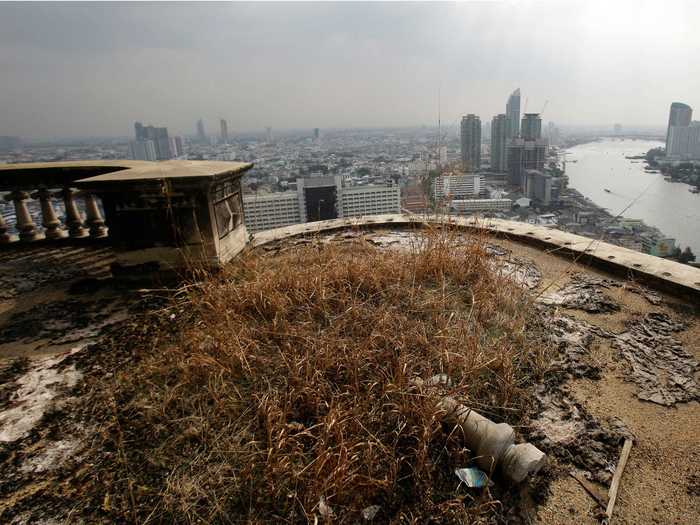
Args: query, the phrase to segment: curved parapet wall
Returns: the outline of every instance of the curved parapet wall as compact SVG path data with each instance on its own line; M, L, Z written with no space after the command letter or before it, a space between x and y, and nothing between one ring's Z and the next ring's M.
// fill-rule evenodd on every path
M616 274L634 278L657 288L678 294L690 295L700 300L700 269L571 233L523 223L498 219L480 219L472 217L429 217L413 215L391 214L339 219L294 225L257 233L253 237L252 243L254 247L290 237L326 232L341 229L389 226L394 227L422 227L428 225L443 226L447 225L470 230L485 230L492 234L538 246L559 254L576 257L580 262L601 268Z

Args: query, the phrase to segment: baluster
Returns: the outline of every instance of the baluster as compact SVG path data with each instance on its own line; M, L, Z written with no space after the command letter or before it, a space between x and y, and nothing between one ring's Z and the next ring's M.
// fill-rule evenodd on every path
M57 216L54 208L52 202L54 196L47 188L43 188L33 194L32 193L32 198L41 200L40 201L43 219L42 225L46 228L44 234L47 239L60 239L66 237L65 231L61 228L61 224Z
M66 224L68 227L70 238L83 238L87 236L88 232L84 225L81 215L77 208L74 198L76 192L69 188L65 188L59 193L63 197L66 213Z
M87 218L86 222L89 227L90 235L93 238L102 238L107 236L107 229L105 225L105 222L101 214L98 206L96 197L90 193L85 193L84 198L86 209L86 214Z
M25 241L33 241L38 239L39 235L25 202L29 197L27 192L17 190L5 196L5 200L14 202L17 225L20 240Z
M8 232L9 228L7 225L3 215L0 212L0 244L6 244L12 242L12 236Z

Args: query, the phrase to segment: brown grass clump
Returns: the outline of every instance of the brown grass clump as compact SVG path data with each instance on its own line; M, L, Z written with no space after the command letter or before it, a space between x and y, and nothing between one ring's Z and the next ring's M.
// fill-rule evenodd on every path
M230 265L224 272L190 289L167 311L182 320L171 341L117 376L114 410L116 424L105 435L119 452L121 475L109 498L111 509L122 509L126 517L141 522L236 523L339 521L345 523L363 522L362 509L379 504L375 522L476 521L492 516L497 506L489 494L467 494L452 471L469 464L470 456L456 433L444 426L435 405L440 393L416 388L411 380L445 372L453 381L450 393L495 419L517 424L530 399L526 387L542 373L543 347L530 326L533 311L525 292L494 270L481 240L439 231L423 236L413 251L380 250L361 240L345 244L319 242L287 249L274 257L256 252Z

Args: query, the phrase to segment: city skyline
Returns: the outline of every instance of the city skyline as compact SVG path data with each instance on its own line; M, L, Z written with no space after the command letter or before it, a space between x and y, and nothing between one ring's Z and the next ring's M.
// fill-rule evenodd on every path
M165 122L176 134L190 134L193 117L213 123L226 114L237 122L231 134L242 130L279 129L410 127L435 123L440 85L443 123L448 130L463 114L476 113L486 118L502 112L503 99L517 86L530 96L521 102L521 110L538 111L549 100L546 119L565 125L601 125L622 122L626 127L665 126L669 100L686 100L691 106L700 87L700 75L690 67L700 40L690 21L700 16L700 7L688 2L677 2L674 9L660 10L651 4L555 3L493 3L381 5L353 4L294 5L240 4L166 6L6 4L0 6L0 62L5 72L5 88L0 95L0 134L28 137L125 136L134 120ZM668 83L667 78L683 78L683 83ZM236 32L228 29L235 20Z

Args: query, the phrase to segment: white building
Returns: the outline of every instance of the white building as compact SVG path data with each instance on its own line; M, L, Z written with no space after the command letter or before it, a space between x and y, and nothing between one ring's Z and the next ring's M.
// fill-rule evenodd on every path
M298 193L294 191L288 191L279 193L244 195L243 200L245 225L249 232L254 232L302 223L302 208L299 203Z
M340 216L345 217L355 217L365 215L400 213L401 209L400 190L399 185L393 185L387 186L369 186L342 188L340 195L341 205L342 207Z
M243 199L245 223L249 233L317 220L323 220L342 217L356 217L366 215L401 213L400 187L394 184L355 186L344 186L340 176L297 179L297 190L276 193L244 195Z
M444 175L436 177L433 182L433 190L435 198L442 198L449 197L454 198L478 196L485 190L483 174L477 173L471 173L460 175Z
M511 199L461 199L457 200L452 200L450 204L453 210L460 213L466 213L480 211L492 211L496 212L503 211L508 211L511 209L513 202Z

